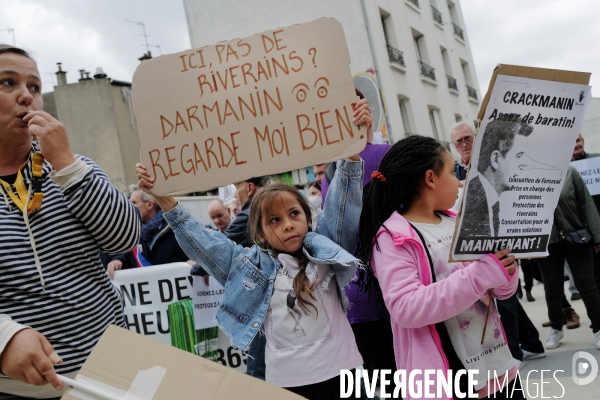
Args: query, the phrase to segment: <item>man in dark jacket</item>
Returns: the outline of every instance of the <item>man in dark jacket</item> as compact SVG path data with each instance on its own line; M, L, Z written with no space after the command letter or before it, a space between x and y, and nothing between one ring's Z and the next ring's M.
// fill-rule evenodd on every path
M600 251L600 216L582 178L576 170L570 166L567 171L561 191L556 210L548 247L548 257L539 259L540 269L542 274L549 319L552 330L546 343L546 348L551 349L559 346L559 342L564 336L562 329L563 323L563 295L564 288L563 275L565 258L569 264L575 284L580 293L588 315L591 321L597 349L600 349L600 297L594 277L593 254ZM585 232L592 237L582 241L580 236L579 242L566 240L572 234L585 235Z
M187 262L189 259L185 254L177 242L173 232L163 217L163 211L152 196L134 187L129 200L135 205L139 212L143 223L140 242L138 249L145 260L152 265L157 265L176 262ZM107 271L113 279L115 270L125 269L137 267L135 260L131 252L114 256L107 266Z
M584 139L580 133L577 138L572 156L571 161L575 161L587 159L591 158L600 157L600 154L596 153L590 153L586 152L584 148L585 144ZM600 195L596 195L592 196L592 200L593 199L597 209L598 209L600 213Z
M248 217L250 202L252 197L259 188L263 187L268 178L264 177L256 177L244 181L238 182L236 185L237 190L236 195L238 201L242 206L242 211L237 216L229 225L225 231L223 232L226 237L240 245L247 247L251 247L252 243L249 238L247 226L248 222Z
M236 183L237 192L236 197L242 206L242 210L223 233L226 237L240 245L251 248L252 244L248 234L248 220L250 203L253 196L259 188L263 187L268 180L268 177L257 177ZM247 370L247 374L259 379L265 380L265 374L266 370L265 361L265 354L266 340L263 334L258 334L252 342L248 351Z
M592 158L600 157L600 154L596 153L589 153L585 151L584 147L585 143L581 133L577 137L573 152L571 161L575 161ZM599 289L600 289L600 253L596 252L594 254L594 258L595 280ZM600 213L600 196L599 194L591 196L597 209Z
M584 149L584 139L580 133L577 138L576 141L573 152L571 161L575 161L590 158L599 157L600 155L600 154L594 153L586 153Z

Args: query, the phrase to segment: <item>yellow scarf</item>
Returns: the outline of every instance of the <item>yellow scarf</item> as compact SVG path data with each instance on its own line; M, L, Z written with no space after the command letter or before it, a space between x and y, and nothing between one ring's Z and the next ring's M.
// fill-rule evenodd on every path
M32 160L32 182L28 191L26 187L21 172L25 167L29 161L29 157L20 167L17 173L17 177L14 184L16 191L12 190L11 185L0 179L0 183L15 205L22 211L27 207L27 215L37 212L41 209L43 197L42 186L42 172L44 159L40 152L36 152L31 155L30 159ZM33 195L30 200L30 191L32 191Z

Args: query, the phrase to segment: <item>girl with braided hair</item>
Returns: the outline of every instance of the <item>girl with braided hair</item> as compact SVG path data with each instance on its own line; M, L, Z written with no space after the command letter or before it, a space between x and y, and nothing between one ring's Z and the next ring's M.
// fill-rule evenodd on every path
M473 263L448 261L455 225L456 214L449 210L456 201L459 183L454 174L454 161L450 153L435 139L419 136L412 136L395 143L383 158L378 170L371 174L371 179L363 191L363 207L360 219L358 255L366 266L360 281L365 282L366 290L378 297L382 296L390 314L394 339L396 366L399 370L438 370L438 377L445 376L450 369L454 378L450 397L434 385L427 392L437 394L438 398L463 398L465 393L476 391L482 399L487 396L498 398L523 398L517 368L506 343L497 309L489 297L508 298L516 291L518 280L514 258L508 255L510 249L499 251ZM469 387L465 369L476 370L474 387ZM423 391L429 379L424 379L421 374ZM500 379L494 382L494 372Z

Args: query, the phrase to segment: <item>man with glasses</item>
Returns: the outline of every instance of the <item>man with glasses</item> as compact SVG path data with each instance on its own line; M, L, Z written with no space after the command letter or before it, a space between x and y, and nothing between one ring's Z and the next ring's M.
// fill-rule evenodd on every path
M572 156L571 161L575 161L590 158L599 157L600 155L600 154L594 153L589 153L585 152L584 147L584 139L580 133L577 138Z
M467 170L470 162L474 137L474 131L468 123L464 122L458 122L450 127L450 133L452 142L455 148L462 158L456 162L454 173L458 180L462 183L466 178Z

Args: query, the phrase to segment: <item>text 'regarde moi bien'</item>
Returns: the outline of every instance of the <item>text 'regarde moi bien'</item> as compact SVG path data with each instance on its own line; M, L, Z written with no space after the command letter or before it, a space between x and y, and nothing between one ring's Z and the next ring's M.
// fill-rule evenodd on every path
M134 109L139 126L142 161L156 179L154 190L155 194L171 194L205 190L257 176L282 172L359 153L365 145L367 131L353 124L353 108L357 100L349 67L350 58L341 25L333 19L321 19L312 22L260 33L244 39L238 39L180 53L160 57L141 63L134 76L133 85Z

